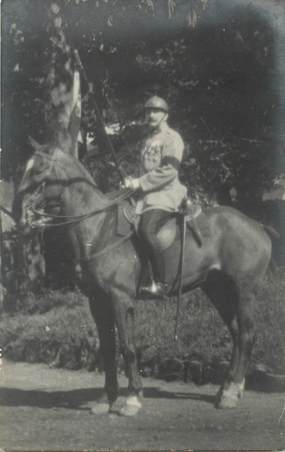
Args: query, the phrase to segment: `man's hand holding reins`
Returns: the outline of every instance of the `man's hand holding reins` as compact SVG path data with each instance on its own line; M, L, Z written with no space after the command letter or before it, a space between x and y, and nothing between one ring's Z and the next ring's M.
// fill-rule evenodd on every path
M129 176L125 178L123 184L122 183L122 188L130 189L135 190L139 189L140 185L139 179L137 178L133 178Z

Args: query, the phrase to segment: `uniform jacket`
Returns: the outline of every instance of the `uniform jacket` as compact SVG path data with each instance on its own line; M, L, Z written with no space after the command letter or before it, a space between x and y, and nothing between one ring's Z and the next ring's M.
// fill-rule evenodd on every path
M138 200L136 212L140 214L148 210L155 209L160 209L171 212L177 211L183 199L187 195L187 190L185 186L180 183L178 174L179 166L183 156L184 146L183 140L179 134L164 123L161 130L148 136L142 143L141 148L141 161L139 183L141 190L141 198Z

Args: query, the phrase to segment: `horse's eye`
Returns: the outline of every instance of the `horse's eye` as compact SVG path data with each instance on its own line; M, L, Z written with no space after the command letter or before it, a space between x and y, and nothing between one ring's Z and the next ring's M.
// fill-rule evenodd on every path
M41 162L38 166L38 164L33 166L30 170L30 176L32 177L36 177L42 174L44 167L44 166Z
M30 172L30 176L34 176L38 174L38 168L34 167L33 167L28 171Z

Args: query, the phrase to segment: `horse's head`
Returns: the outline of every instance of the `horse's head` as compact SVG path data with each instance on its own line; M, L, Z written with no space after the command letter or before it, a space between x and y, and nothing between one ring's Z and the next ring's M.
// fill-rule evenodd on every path
M60 164L61 157L63 156L63 152L58 149L52 149L48 150L44 148L37 148L35 152L26 165L22 179L17 190L13 208L13 212L17 222L23 226L38 226L50 220L47 216L41 216L40 213L51 214L59 213L61 209L61 199L64 188L64 180L62 169L63 164Z

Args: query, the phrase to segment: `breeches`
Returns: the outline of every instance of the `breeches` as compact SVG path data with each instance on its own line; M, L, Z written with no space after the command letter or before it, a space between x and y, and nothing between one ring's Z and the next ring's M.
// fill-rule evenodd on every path
M154 275L154 279L165 283L165 265L164 260L163 253L160 248L160 244L157 235L160 229L166 222L171 216L171 213L160 209L153 209L142 214L139 227L139 233L142 238L147 246L147 253L151 260Z

